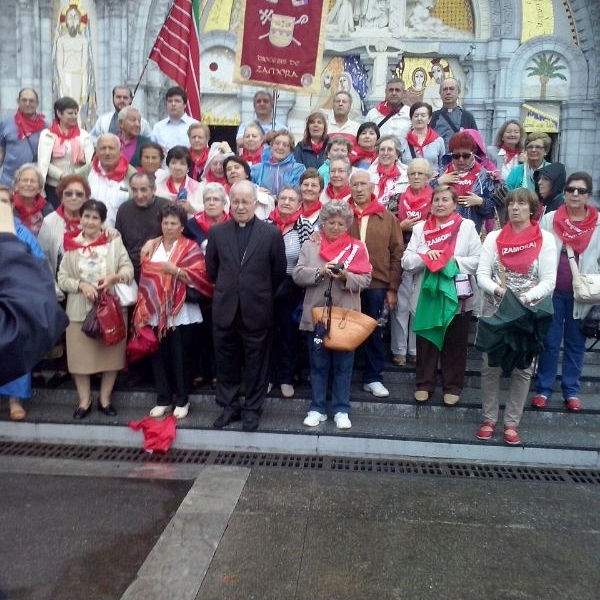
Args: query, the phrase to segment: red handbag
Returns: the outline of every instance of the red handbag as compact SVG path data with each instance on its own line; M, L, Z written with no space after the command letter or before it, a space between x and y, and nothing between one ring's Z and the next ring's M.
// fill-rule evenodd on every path
M117 296L104 290L99 296L98 304L96 314L104 344L108 346L114 345L126 338L126 328L120 304Z
M139 360L158 351L159 343L156 334L151 326L147 325L140 328L131 338L128 342L126 348L126 355L128 364Z

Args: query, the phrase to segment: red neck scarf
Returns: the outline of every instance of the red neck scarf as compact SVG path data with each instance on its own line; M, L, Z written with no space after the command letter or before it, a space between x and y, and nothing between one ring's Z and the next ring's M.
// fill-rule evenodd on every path
M277 208L274 208L269 215L269 219L277 226L282 234L285 232L286 228L296 222L302 214L302 210L300 209L291 215L287 217L283 217Z
M216 221L212 221L206 216L205 212L201 212L194 215L194 219L203 232L207 234L210 228L217 224L230 220L230 215L224 212Z
M181 184L177 188L177 186L170 175L167 179L165 184L169 192L175 196L175 199L177 199L179 192L182 188L186 190L186 186L188 179L187 175Z
M117 164L111 172L104 172L96 155L92 160L92 167L99 175L104 176L110 180L117 182L120 182L124 180L128 170L129 164L126 158L121 155Z
M35 114L32 118L25 115L18 109L14 117L15 124L18 132L18 138L22 140L29 137L36 132L40 131L46 127L45 118L44 114Z
M344 200L348 198L351 194L350 187L348 183L342 188L336 192L330 182L326 188L326 195L332 200Z
M406 140L409 145L413 147L417 156L422 157L424 156L424 147L436 140L440 136L430 126L427 129L426 135L422 143L419 143L417 136L413 129L409 131L406 137Z
M421 220L425 219L428 215L431 208L433 189L427 185L416 193L411 187L407 188L400 198L400 202L398 208L398 217L401 222L407 218L417 218Z
M583 220L574 222L570 219L565 205L561 205L555 212L553 220L553 228L564 244L569 244L578 255L584 252L588 245L592 236L598 220L598 211L594 206L588 205L586 215Z
M21 196L16 191L13 195L13 201L14 209L19 218L28 229L37 235L41 227L41 223L43 219L42 212L46 204L46 200L43 196L38 195L32 207L28 207L24 204Z
M517 147L511 148L502 143L499 148L505 150L505 164L510 162L518 155L522 152L522 149Z
M79 217L74 219L70 219L66 216L65 212L64 205L60 204L57 208L55 212L64 220L65 224L65 234L73 235L77 235L81 230Z
M532 264L540 254L542 243L542 235L540 227L536 221L532 221L530 226L518 233L514 231L510 222L505 225L500 232L497 238L497 245L500 261L505 268L525 275L529 270Z
M399 113L403 106L402 102L396 110L386 101L382 101L375 107L383 116L387 117Z
M460 227L463 219L458 213L454 213L449 220L441 225L437 225L437 219L431 214L425 222L423 231L424 241L430 250L442 250L442 255L436 260L430 258L427 254L418 253L424 261L428 269L432 272L436 272L444 268L444 267L453 256Z
M379 177L378 188L378 199L382 197L386 194L388 182L392 181L401 175L401 173L397 163L394 163L391 168L386 169L379 163L377 166L377 173Z
M473 189L478 176L481 170L480 164L475 160L472 166L467 172L457 172L452 162L449 164L446 170L447 173L457 173L461 179L458 182L449 184L456 192L460 196L468 195Z
M203 177L205 181L210 183L214 182L219 183L224 186L228 184L227 180L225 176L219 178L215 176L211 169L208 169L208 170L204 172Z
M352 165L361 162L369 162L370 165L377 157L377 152L375 149L371 150L362 149L357 143L349 154L349 159Z
M62 158L66 155L66 141L70 141L72 161L76 165L85 163L85 157L80 137L80 130L77 124L72 127L66 133L61 129L56 119L48 130L57 137L52 152L53 157Z
M82 232L75 234L64 234L63 245L65 251L70 251L80 249L88 252L93 247L110 243L107 237L103 232L96 241L87 241L84 237Z
M193 162L191 177L197 181L202 174L209 154L209 148L207 145L199 154L194 151L190 151Z
M261 162L261 157L264 147L263 143L257 150L253 151L248 151L245 147L240 156L245 161L250 165L257 164Z
M344 268L349 271L356 274L363 274L370 273L372 269L365 246L359 241L352 237L346 232L336 239L330 242L323 233L321 236L319 256L328 263L332 262L344 264Z
M384 205L379 202L373 194L371 196L371 200L365 207L361 212L353 201L349 199L349 204L353 211L358 223L359 231L360 231L361 224L362 218L370 215L385 212L386 209Z
M310 144L312 149L315 154L319 154L323 148L325 144L323 140L317 143L315 143L311 140Z
M318 200L313 203L313 204L309 209L305 208L304 204L302 204L301 209L301 215L306 218L310 217L316 213L322 208L322 203Z

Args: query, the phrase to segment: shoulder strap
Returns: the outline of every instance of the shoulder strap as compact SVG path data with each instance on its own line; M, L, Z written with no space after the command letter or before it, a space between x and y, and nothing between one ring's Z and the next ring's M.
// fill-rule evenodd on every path
M380 128L381 128L383 124L384 124L392 117L399 114L400 111L404 105L402 103L397 111L390 114L385 117L377 124L379 129Z
M261 124L258 120L259 119L255 119L254 122L260 129L262 134L265 135L265 132Z
M408 147L411 155L413 159L417 157L414 147L409 143L407 142Z
M459 128L457 128L455 124L452 121L447 113L442 110L441 110L439 114L444 118L450 127L454 132L455 133L459 132ZM461 118L462 120L462 115Z

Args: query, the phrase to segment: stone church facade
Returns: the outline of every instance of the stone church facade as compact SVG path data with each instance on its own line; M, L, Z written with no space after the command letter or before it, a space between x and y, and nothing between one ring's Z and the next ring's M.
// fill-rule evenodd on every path
M440 78L452 76L462 81L462 104L473 113L488 144L492 144L495 130L509 118L522 120L527 130L547 131L553 139L552 159L565 163L568 172L583 169L593 174L597 195L600 185L600 4L597 0L329 0L330 16L327 26L320 93L311 96L284 91L278 93L277 118L299 134L310 110L330 108L332 95L340 88L351 92L356 119L382 98L386 78L394 72L403 76L410 100L438 101L437 92ZM3 115L15 109L17 90L28 85L39 91L42 111L51 116L53 99L66 89L78 90L88 123L97 115L112 109L111 88L122 82L137 90L134 103L152 123L162 117L164 92L171 84L147 57L173 0L16 0L2 3L0 26L3 42L0 46L0 110ZM200 21L202 110L204 122L217 127L234 127L253 116L252 97L257 88L233 82L236 47L241 15L240 0L202 0ZM267 0L246 0L259 4Z

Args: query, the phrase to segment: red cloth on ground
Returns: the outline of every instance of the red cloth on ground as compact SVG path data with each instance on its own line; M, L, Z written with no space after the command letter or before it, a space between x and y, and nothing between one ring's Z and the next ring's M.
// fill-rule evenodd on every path
M127 425L135 431L142 431L144 438L143 446L144 450L151 452L155 451L167 453L176 437L176 419L173 415L169 415L162 419L157 419L147 416L138 421L130 421Z

